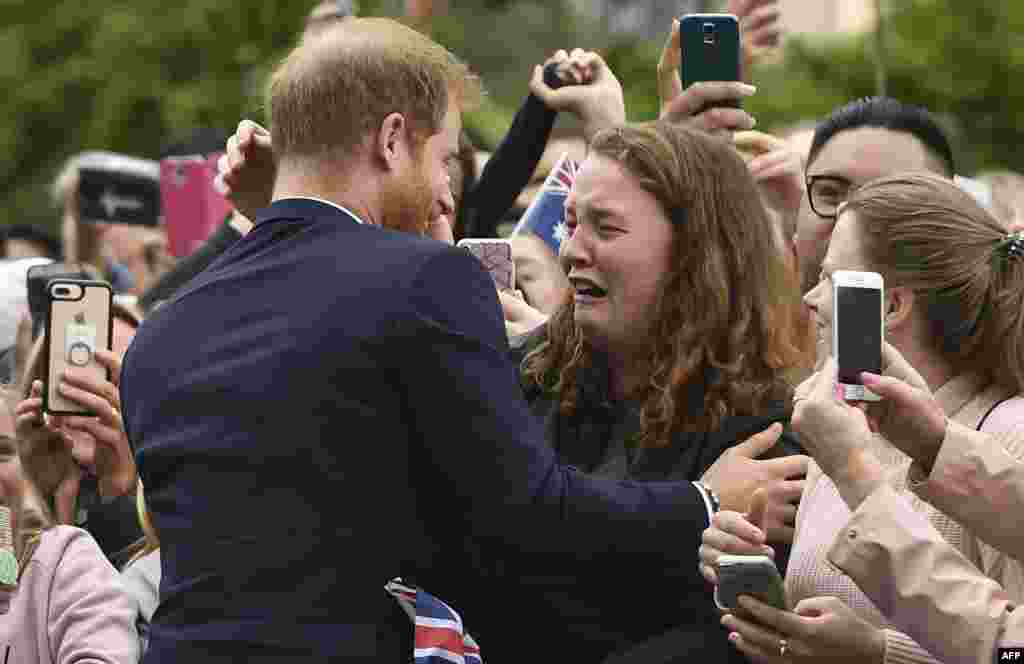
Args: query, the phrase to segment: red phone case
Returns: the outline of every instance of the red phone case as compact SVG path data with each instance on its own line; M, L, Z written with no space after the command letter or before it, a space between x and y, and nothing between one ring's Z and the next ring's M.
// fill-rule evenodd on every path
M216 153L206 156L169 157L161 160L161 199L170 252L177 257L187 256L197 249L216 229L233 207L231 203L214 188L213 181L217 174L217 161L222 153Z

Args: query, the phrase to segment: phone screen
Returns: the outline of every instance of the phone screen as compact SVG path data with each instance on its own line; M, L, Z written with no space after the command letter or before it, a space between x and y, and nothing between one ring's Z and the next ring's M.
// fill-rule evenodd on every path
M836 351L839 383L861 386L860 372L881 373L881 303L882 291L874 288L839 286L836 290L836 301L834 305L839 312L836 334L838 346Z

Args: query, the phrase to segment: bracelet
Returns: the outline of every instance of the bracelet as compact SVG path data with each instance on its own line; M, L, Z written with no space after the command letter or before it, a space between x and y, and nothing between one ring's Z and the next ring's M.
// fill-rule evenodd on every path
M712 512L714 514L719 512L720 508L720 500L716 492L707 484L703 482L699 482L700 485L704 490L711 504Z

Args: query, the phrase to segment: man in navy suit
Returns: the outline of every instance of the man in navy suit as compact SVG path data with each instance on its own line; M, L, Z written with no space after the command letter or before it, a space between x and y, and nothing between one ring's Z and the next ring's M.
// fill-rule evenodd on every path
M255 228L145 321L125 359L121 382L126 428L134 446L150 512L162 546L161 603L152 621L147 663L187 662L334 661L408 662L412 649L410 621L383 589L387 580L403 575L441 597L473 574L456 549L469 531L523 550L565 552L608 562L607 569L659 569L697 550L712 497L691 483L639 484L599 481L559 465L521 397L493 281L469 253L423 236L430 229L445 229L454 212L446 165L457 157L461 111L471 107L480 91L476 79L444 49L411 29L383 19L350 19L302 42L272 76L269 99L277 170L273 204L254 218ZM718 488L724 496L771 479L755 460L737 454ZM756 443L757 450L771 448L777 434Z

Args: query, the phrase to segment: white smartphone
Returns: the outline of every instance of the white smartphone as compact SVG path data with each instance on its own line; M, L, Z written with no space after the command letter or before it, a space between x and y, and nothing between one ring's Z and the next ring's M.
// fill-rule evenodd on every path
M717 562L717 571L719 582L715 589L714 600L719 609L733 611L740 607L737 600L740 595L748 595L781 610L788 610L783 581L772 559L763 555L720 555Z
M512 256L511 243L505 239L463 239L458 242L457 246L464 248L478 258L493 279L498 290L514 290L516 281L515 266Z
M861 372L881 373L882 356L884 288L882 275L874 272L837 271L832 274L833 294L832 348L838 367L838 389L842 398L847 401L878 401L879 397L865 388L860 379Z

